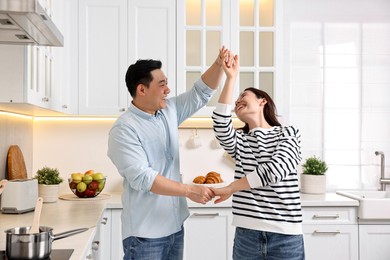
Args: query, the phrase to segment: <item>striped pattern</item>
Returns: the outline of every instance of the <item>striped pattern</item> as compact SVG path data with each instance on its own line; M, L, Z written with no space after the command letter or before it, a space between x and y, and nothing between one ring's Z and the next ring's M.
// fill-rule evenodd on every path
M293 127L282 127L276 126L269 129L256 129L247 134L233 128L231 115L218 114L215 110L212 117L214 124L214 131L221 145L236 162L235 173L235 179L239 179L249 174L253 177L247 179L253 189L238 192L233 195L233 216L238 217L256 219L261 221L265 221L269 224L277 226L283 223L287 225L302 222L302 217L297 174L297 166L301 160L300 147L300 135L299 131ZM247 223L253 223L252 220Z

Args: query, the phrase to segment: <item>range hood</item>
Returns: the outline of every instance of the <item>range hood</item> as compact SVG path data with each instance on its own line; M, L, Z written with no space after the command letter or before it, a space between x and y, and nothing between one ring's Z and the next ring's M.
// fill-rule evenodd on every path
M44 46L63 46L64 39L61 33L42 6L40 5L38 0L0 0L0 43L5 44L39 45Z

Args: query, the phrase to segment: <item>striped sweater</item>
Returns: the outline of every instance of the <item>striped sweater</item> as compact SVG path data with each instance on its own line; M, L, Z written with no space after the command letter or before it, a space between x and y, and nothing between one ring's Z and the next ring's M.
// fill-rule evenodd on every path
M292 126L286 127L275 126L268 129L260 128L252 129L248 134L233 128L230 109L230 105L219 104L212 116L214 132L221 145L235 161L235 180L246 176L251 188L234 193L232 209L233 213L233 225L250 229L286 234L302 234L302 216L297 174L297 166L301 160L300 145L300 131Z

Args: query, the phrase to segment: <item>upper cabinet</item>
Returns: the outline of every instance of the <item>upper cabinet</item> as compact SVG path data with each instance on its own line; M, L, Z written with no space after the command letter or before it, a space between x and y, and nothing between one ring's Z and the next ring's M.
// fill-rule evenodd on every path
M79 76L78 80L79 88L79 115L117 115L126 110L128 96L124 80L128 57L127 44L128 35L127 32L127 0L114 0L110 1L100 0L79 0L78 24L79 50L78 54L79 62Z
M0 100L0 109L26 114L55 114L51 111L58 111L60 106L57 103L59 99L55 90L56 81L59 78L53 77L53 72L55 64L55 51L62 47L54 47L22 45L14 45L0 44L0 89L2 93ZM47 1L42 1L43 6L50 16L52 12L51 7Z
M277 33L276 28L276 5L273 0L256 0L252 1L242 0L186 0L177 2L177 29L178 49L177 66L182 69L178 70L177 81L177 90L179 94L189 89L205 70L213 63L217 56L219 48L224 45L240 56L240 71L234 98L247 87L255 87L264 90L275 98L275 89L277 78L277 58L275 54ZM218 92L204 109L199 111L195 116L210 116L219 98Z
M163 1L156 0L150 1L140 1L114 0L110 1L100 0L79 0L79 28L78 32L79 40L79 115L119 115L127 109L130 99L125 82L125 74L129 65L133 63L138 59L160 59L163 63L163 69L169 79L175 80L175 32L175 0Z
M176 82L176 1L174 0L150 0L146 1L142 0L133 0L128 2L129 6L129 27L128 46L129 50L128 65L133 63L140 59L153 59L162 61L162 69L167 77L171 91L170 96L176 95L176 90L175 88Z

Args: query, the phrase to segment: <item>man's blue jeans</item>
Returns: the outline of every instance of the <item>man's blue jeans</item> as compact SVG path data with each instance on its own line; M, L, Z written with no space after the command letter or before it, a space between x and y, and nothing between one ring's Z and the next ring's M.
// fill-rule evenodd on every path
M123 240L124 256L124 260L183 260L184 236L184 228L182 227L181 231L165 237L152 239L148 238L135 237L131 236Z
M236 260L304 260L304 244L303 235L287 235L269 232L253 230L237 227L235 234L233 252L233 259Z

